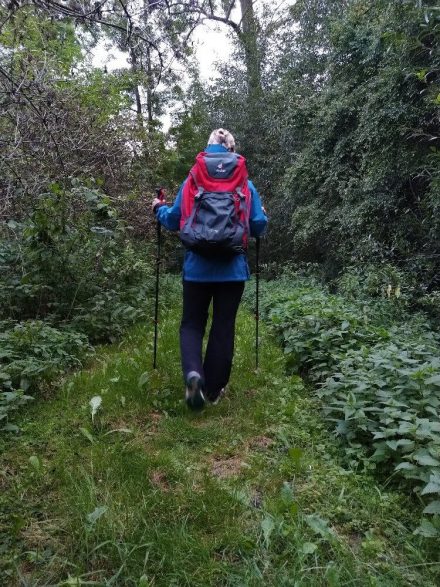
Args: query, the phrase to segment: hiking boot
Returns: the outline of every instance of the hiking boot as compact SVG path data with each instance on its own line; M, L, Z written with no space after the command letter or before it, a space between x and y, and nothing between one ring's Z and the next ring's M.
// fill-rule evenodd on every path
M203 392L203 382L198 372L193 371L188 374L186 385L185 400L189 409L196 411L203 409L205 402L205 398Z
M224 387L218 391L218 392L213 394L207 393L207 398L209 402L213 405L217 405L224 396L226 392Z

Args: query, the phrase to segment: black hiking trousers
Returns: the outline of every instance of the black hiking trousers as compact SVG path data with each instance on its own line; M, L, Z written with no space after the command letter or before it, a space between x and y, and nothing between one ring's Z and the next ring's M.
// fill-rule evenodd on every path
M204 388L208 397L215 397L222 388L228 383L231 372L234 348L235 326L236 315L244 289L245 282L197 282L183 281L183 312L180 330L180 341L182 368L185 382L190 371L197 371L204 382ZM204 359L202 355L202 348L211 300L213 304L212 321Z

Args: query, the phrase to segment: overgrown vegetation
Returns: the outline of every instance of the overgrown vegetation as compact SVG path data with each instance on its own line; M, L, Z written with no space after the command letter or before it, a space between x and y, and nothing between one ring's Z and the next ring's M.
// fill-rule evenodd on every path
M137 2L24 0L0 3L0 430L0 561L5 584L206 585L437 585L440 526L440 255L440 10L432 0L302 0L276 4L263 0ZM231 129L269 213L270 233L263 255L269 281L263 287L262 313L278 336L285 357L270 342L263 353L261 372L252 373L251 319L241 316L233 396L220 407L192 420L183 409L176 343L178 293L169 280L163 284L171 310L161 329L161 372L150 373L151 338L141 326L152 310L154 223L148 207L156 186L166 186L170 200L212 129L221 126ZM207 20L226 27L234 45L234 55L215 69L220 79L203 82L194 55L193 32ZM126 67L94 66L92 56L117 49L127 57ZM162 254L162 269L177 270L176 240L168 238ZM138 324L121 347L98 348L121 339L132 324ZM162 130L163 113L172 116L170 131ZM222 479L223 467L234 469L230 479ZM90 371L78 371L94 354ZM281 272L288 265L304 269Z
M399 270L411 273L415 279L414 298L427 297L426 302L437 315L438 305L430 296L438 289L439 261L440 97L440 14L434 2L422 0L348 0L337 2L322 0L298 0L276 27L270 14L259 15L258 42L262 74L257 110L248 104L242 52L238 45L234 62L222 65L222 84L208 89L205 101L211 124L224 124L235 130L245 154L249 153L251 174L265 199L270 216L270 253L265 260L282 259L321 264L326 279L333 279L352 265L391 263Z
M43 382L51 380L68 368L80 365L80 360L91 348L91 343L110 341L120 336L127 326L149 315L152 306L150 300L152 265L147 246L137 246L130 240L129 228L118 216L109 199L98 189L75 183L69 192L64 191L57 185L52 185L50 192L41 195L29 217L20 222L10 221L2 226L2 238L0 242L0 266L2 277L0 284L0 318L3 332L0 336L0 426L9 430L16 428L7 421L9 412L28 399L28 394Z
M324 414L338 435L346 440L348 461L362 463L368 469L375 469L389 482L396 477L403 477L419 496L430 519L424 519L417 531L427 537L440 536L440 339L424 315L408 313L405 301L405 282L392 286L389 280L384 280L376 298L364 296L369 285L360 288L359 297L348 299L340 294L331 294L314 279L287 274L282 281L267 282L264 288L263 312L280 336L289 368L293 373L300 372L311 382L318 385L317 395L321 400ZM370 283L386 276L384 272L378 275L369 274L365 281ZM347 276L341 282L346 288L351 279Z
M227 396L221 403L195 416L185 409L180 371L170 367L179 361L178 343L175 334L181 316L174 285L166 282L168 296L159 329L159 370L152 371L152 332L141 325L132 330L122 344L100 349L89 368L67 377L56 398L36 404L19 422L23 431L19 443L14 435L0 440L0 543L7 546L0 551L0 566L5 584L88 584L125 586L164 585L317 585L437 585L439 577L438 542L411 533L419 517L412 498L390 487L380 488L370 472L347 466L342 448L326 430L319 413L319 402L311 396L299 377L286 374L285 358L262 325L261 361L264 368L254 372L254 319L244 311L240 311L234 372Z

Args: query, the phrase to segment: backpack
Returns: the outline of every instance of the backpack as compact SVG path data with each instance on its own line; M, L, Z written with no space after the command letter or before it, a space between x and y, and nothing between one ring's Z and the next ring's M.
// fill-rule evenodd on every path
M246 252L249 234L249 222L251 199L245 157L231 152L214 153L202 152L198 154L183 189L182 198L180 228L180 239L186 248L208 257L228 258Z

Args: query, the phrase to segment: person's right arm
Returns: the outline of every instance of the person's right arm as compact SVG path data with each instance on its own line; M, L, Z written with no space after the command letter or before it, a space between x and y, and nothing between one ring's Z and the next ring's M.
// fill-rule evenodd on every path
M156 208L156 217L159 222L166 228L171 231L178 231L180 227L182 193L185 182L183 182L179 189L176 199L173 205L169 207L166 205L162 205Z

